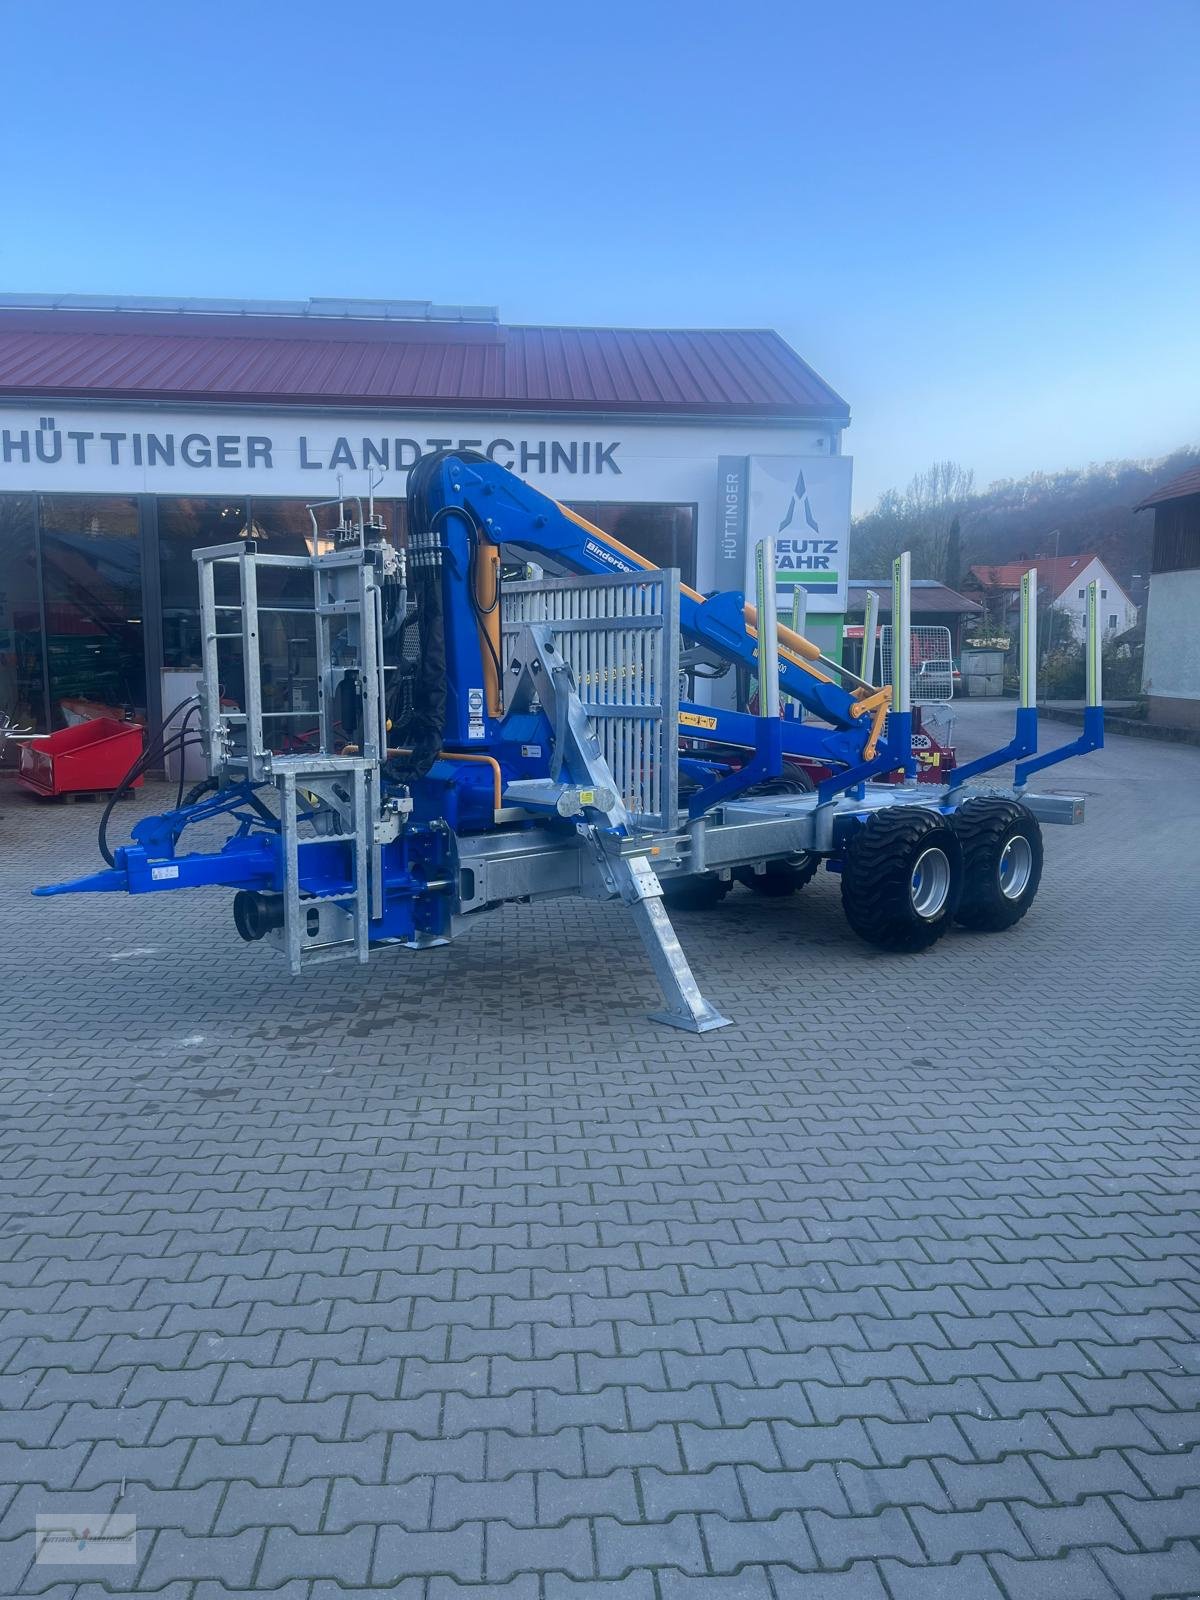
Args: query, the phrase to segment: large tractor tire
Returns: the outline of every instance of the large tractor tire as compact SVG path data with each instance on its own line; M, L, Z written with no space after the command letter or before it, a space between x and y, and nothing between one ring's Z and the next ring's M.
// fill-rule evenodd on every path
M1037 893L1043 868L1043 844L1039 822L1023 804L1001 798L980 797L967 801L950 819L963 853L964 887L955 918L963 927L978 931L999 931L1015 925L1027 912Z
M662 891L663 904L670 910L689 911L700 911L715 908L732 888L732 880L722 879L714 874L702 874L673 880L663 880Z
M804 854L794 861L772 861L767 863L765 874L756 873L752 867L735 868L734 877L753 892L767 898L785 897L804 887L813 878L820 866L820 856ZM810 771L799 762L785 761L782 774L778 778L764 780L746 791L746 798L796 795L812 792L815 786Z
M915 952L931 946L947 931L957 911L963 883L962 852L955 830L938 813L915 807L896 807L875 812L852 837L846 850L842 873L842 901L851 928L868 943L894 952Z
M804 887L815 875L820 865L820 857L805 853L794 862L772 861L766 863L766 872L757 874L751 866L735 869L734 875L737 880L758 895L768 898L785 897Z

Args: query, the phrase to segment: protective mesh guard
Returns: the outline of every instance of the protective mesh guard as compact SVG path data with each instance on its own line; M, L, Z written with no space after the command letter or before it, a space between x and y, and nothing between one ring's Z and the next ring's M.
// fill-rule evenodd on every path
M679 572L668 569L590 578L568 578L505 585L502 594L502 651L506 674L520 625L533 620L555 623L555 644L571 669L581 701L624 804L640 827L671 830L678 824Z

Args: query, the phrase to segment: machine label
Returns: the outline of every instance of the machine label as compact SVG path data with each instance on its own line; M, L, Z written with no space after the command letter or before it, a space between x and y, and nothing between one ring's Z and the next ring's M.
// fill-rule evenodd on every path
M618 552L599 544L590 538L585 541L584 548L586 553L613 570L624 572L636 572L640 569Z
M707 716L692 712L681 711L678 715L678 721L681 726L695 727L711 731L717 729L718 721L716 717Z
M180 872L178 865L152 867L151 872L152 880L157 881L178 879Z
M523 758L540 758L542 755L542 746L538 744L523 744L521 747L521 754Z
M484 720L484 701L482 688L470 688L468 692L468 738L472 740L481 740L485 737Z

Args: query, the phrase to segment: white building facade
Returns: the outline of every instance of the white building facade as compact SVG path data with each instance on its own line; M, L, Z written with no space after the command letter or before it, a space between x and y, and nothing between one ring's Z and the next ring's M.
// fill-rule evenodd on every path
M1065 584L1063 568L1068 565L1068 558L1060 558L1055 567L1055 586L1062 584L1062 589L1051 601L1055 610L1069 618L1073 638L1082 639L1086 633L1087 595L1089 585L1094 581L1098 584L1098 613L1101 630L1105 636L1112 636L1133 627L1139 618L1137 607L1098 557L1069 558L1079 563L1078 570L1067 574Z
M198 665L198 614L193 549L245 535L286 553L306 548L309 504L335 496L373 496L394 539L404 542L406 474L420 455L442 448L478 450L702 590L751 587L754 541L775 535L781 607L803 587L813 636L829 654L839 654L847 572L852 463L841 446L848 408L778 336L768 332L505 328L475 308L256 308L0 304L0 709L42 726L60 726L75 703L92 703L153 720L161 707L160 673Z

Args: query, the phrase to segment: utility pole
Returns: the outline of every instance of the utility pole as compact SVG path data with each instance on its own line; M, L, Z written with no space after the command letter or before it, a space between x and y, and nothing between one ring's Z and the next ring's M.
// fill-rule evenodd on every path
M1042 651L1042 659L1048 654L1052 641L1053 626L1052 621L1054 595L1048 594L1043 608L1046 621L1044 640ZM1056 573L1059 553L1061 529L1057 528L1052 532L1055 540L1054 555L1054 569Z

